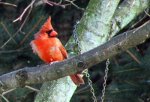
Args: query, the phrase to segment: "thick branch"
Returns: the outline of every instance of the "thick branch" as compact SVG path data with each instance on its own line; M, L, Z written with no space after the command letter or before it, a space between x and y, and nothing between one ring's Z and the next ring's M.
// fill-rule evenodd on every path
M79 71L83 71L85 68L89 68L94 65L121 52L127 50L127 49L135 46L142 43L148 38L150 37L150 21L149 21L139 28L131 31L126 32L117 36L106 43L91 50L75 57L68 59L58 63L56 63L49 65L43 65L35 67L28 67L0 76L0 92L2 92L11 89L11 88L22 87L26 85L39 83L44 82L50 80L55 80L62 77L72 74L73 74Z
M78 38L82 38L79 42L80 44L81 52L79 53L88 51L94 48L107 41L108 35L110 31L111 19L114 14L115 11L120 0L90 0L90 1L85 12L80 21L79 25L75 24L74 27L73 34L74 35L77 34ZM77 87L72 81L69 76L56 80L47 82L43 84L40 90L35 99L35 102L70 102L70 100L73 94ZM72 36L68 42L67 43L66 49L68 50L69 54L69 56L75 56L77 53L76 49L78 49L75 42L75 38L74 40ZM87 47L87 40L88 42L88 46L92 46L91 47ZM100 36L103 34L105 34L105 36ZM73 2L72 0L70 1ZM80 42L82 41L83 43ZM94 44L93 42L94 40ZM59 100L58 98L59 96Z
M126 26L128 25L126 24L128 24L147 8L149 8L150 0L141 0L143 1L139 0L125 0L117 7L119 8L117 8L112 20L112 25L110 37L114 36L114 35Z

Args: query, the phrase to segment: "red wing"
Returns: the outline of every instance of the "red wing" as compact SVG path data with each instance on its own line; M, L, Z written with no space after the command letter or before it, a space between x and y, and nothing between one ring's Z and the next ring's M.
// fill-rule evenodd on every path
M68 55L66 50L63 46L62 44L59 48L61 52L64 57L64 59L67 59Z

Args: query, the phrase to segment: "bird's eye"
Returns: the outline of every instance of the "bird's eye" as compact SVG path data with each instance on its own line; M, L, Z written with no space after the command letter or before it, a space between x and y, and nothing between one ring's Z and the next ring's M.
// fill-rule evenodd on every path
M50 32L54 31L52 29L45 32L48 34L48 35L52 33Z

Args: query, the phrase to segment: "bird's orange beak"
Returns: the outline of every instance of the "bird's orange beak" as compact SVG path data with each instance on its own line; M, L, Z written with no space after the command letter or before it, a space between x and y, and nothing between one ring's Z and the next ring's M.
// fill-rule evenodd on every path
M55 31L52 31L50 35L52 37L54 37L58 35L59 34Z

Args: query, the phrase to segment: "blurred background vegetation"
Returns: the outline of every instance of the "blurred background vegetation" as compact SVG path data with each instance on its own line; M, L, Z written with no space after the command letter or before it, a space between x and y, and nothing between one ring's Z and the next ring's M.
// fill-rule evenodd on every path
M77 20L80 20L88 4L89 0L78 0L74 1L74 5L69 3L65 1L62 1L62 4L67 4L64 8L60 6L51 6L47 4L39 3L40 1L37 0L33 7L31 12L28 10L24 15L22 20L17 22L13 22L23 11L29 4L32 0L1 0L0 2L5 2L15 4L13 5L9 5L0 3L0 75L28 66L34 66L39 65L43 63L38 57L33 54L31 48L29 44L35 33L37 33L41 26L50 15L52 18L52 23L54 27L59 34L58 36L63 43L65 45L68 40L72 34L73 30L73 26L74 26ZM150 73L149 75L150 69L150 40L147 40L146 42L118 55L111 58L111 65L108 67L110 68L109 75L107 82L106 94L105 99L106 102L150 102ZM104 62L94 66L89 70L97 98L100 101L104 72L106 66ZM5 95L7 99L11 102L33 102L35 97L37 93L33 91L26 88L19 88ZM82 86L79 86L71 100L71 102L92 102L91 95L89 88L87 81L86 84ZM148 15L150 9L146 9L146 14L144 11L139 15L130 23L124 28L118 32L118 34L126 31L140 26L150 19L150 15ZM41 84L32 86L38 89L40 88ZM61 0L52 0L52 2L58 2ZM121 4L124 0L121 0L120 3ZM2 99L1 97L2 102L6 102ZM28 17L26 21L24 20Z

